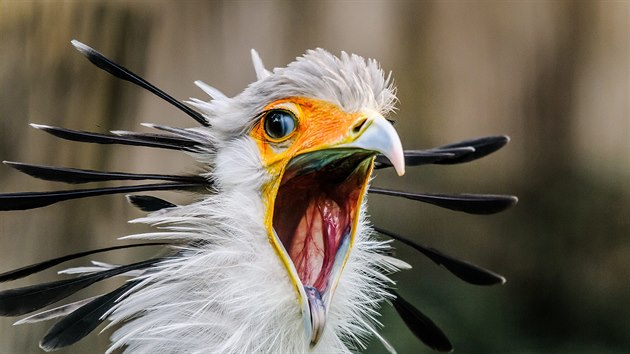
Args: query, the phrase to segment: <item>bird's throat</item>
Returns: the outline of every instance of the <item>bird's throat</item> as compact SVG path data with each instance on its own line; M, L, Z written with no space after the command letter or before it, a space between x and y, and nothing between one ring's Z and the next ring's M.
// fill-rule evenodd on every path
M296 286L303 305L303 311L309 311L311 344L316 344L323 331L326 316L337 284L353 244L360 212L360 207L372 167L373 156L351 150L326 150L298 156L289 163L276 194L273 211L273 243L286 266L290 277Z
M293 228L293 225L287 225L278 234L294 265L301 281L304 286L311 286L323 294L329 287L330 276L340 248L343 242L351 233L353 217L356 213L356 203L338 199L339 203L331 196L324 193L319 193L312 191L301 191L303 194L302 205L294 204L286 209L297 213L298 224L291 232L285 228ZM356 201L357 196L351 195L351 199ZM359 191L354 191L350 194L357 194ZM284 225L280 220L277 224Z

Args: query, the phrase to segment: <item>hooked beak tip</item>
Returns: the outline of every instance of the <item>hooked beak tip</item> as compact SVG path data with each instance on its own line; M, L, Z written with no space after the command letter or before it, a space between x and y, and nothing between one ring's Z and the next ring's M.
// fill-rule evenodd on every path
M382 154L390 160L397 174L401 176L405 174L405 159L401 141L396 131L390 122L386 120L383 116L377 113L369 114L368 121L357 139L347 146L354 147L375 151Z
M402 160L402 163L396 163L392 162L394 166L394 168L398 176L403 176L405 173L404 157Z

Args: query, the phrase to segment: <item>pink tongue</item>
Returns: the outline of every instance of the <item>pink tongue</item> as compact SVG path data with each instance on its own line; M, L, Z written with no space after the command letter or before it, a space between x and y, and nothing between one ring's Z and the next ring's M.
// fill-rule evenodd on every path
M303 285L316 287L322 294L327 287L328 277L334 261L339 242L341 238L343 219L340 223L341 215L341 207L334 201L323 196L311 201L299 223L290 247L289 254L295 266Z

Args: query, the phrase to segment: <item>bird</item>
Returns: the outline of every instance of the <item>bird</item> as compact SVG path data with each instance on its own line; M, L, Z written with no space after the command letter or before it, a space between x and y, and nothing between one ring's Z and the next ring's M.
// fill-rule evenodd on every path
M459 278L475 285L505 284L503 276L371 223L367 212L367 194L376 194L418 201L469 214L494 214L512 207L519 200L512 195L418 193L370 186L374 170L392 169L400 176L410 167L433 164L450 165L471 162L499 150L509 142L508 136L487 136L422 150L404 150L390 115L398 102L391 72L387 75L376 60L342 52L338 57L323 49L310 50L286 66L267 70L255 49L251 53L256 80L232 98L200 80L194 83L210 97L182 102L82 42L71 40L74 47L98 68L151 92L196 121L188 128L143 123L152 133L131 131L89 132L39 124L32 127L64 140L87 143L126 145L179 151L195 157L202 171L186 175L102 171L5 161L4 165L36 178L75 185L98 182L151 181L143 184L0 194L0 211L15 211L45 207L68 200L121 193L146 215L131 222L151 225L155 231L121 237L120 242L138 241L61 256L0 274L0 282L11 282L75 259L123 249L159 246L160 255L130 264L117 265L93 261L91 265L62 270L73 277L0 291L0 316L26 316L15 324L56 320L38 344L46 352L73 345L106 321L106 329L114 328L107 354L121 349L129 353L351 353L365 350L369 339L376 337L390 354L397 351L380 333L379 308L390 304L413 334L430 349L447 352L454 350L449 338L431 319L402 296L391 276L412 266L395 256L392 239L414 249ZM100 281L116 276L126 277L123 284L108 293L68 303L62 300ZM179 191L195 195L195 201L180 205L146 193L164 190Z

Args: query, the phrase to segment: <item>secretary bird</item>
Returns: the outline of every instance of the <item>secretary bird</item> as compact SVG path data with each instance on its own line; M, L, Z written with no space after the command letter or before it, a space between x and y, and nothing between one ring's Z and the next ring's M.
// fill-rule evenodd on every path
M118 245L67 255L0 274L0 282L12 281L80 257L127 248L157 246L163 249L161 256L122 266L93 261L93 266L67 269L74 278L0 291L0 316L26 316L18 324L57 319L39 344L44 351L52 351L78 342L105 321L115 328L108 353L122 348L129 353L350 353L363 350L371 337L376 337L390 353L396 350L379 332L379 307L390 303L411 331L426 345L438 351L452 351L452 345L442 331L425 315L399 295L389 275L411 266L393 256L390 238L411 247L465 281L477 285L503 284L506 280L498 274L457 259L388 230L369 224L365 196L369 193L405 198L471 214L493 214L516 204L517 197L502 195L416 193L369 187L373 170L391 168L403 176L406 167L430 164L450 165L472 161L498 150L510 140L505 136L490 136L423 150L404 150L392 122L386 118L396 104L395 87L376 61L342 53L338 58L321 49L311 50L285 67L267 71L257 53L251 50L257 80L233 98L200 81L194 83L212 98L207 101L192 99L186 105L84 44L73 39L72 44L95 65L117 77L143 87L193 118L199 126L188 128L144 124L158 132L114 131L104 134L36 124L31 126L62 139L87 143L129 145L182 151L195 157L204 170L195 175L143 174L56 167L4 161L6 165L36 178L74 184L110 181L155 180L160 182L112 187L0 194L0 211L40 208L66 200L112 194L126 194L130 203L149 214L132 222L154 225L158 231L126 236L122 240L146 240L142 243ZM74 302L58 304L64 299L97 282L116 276L124 276L129 279L112 292ZM180 206L151 195L129 193L174 190L196 193L196 201Z

